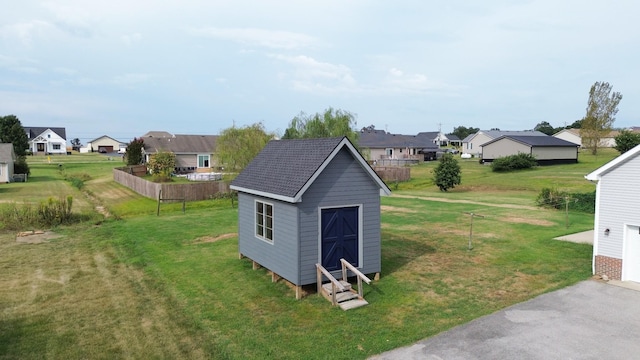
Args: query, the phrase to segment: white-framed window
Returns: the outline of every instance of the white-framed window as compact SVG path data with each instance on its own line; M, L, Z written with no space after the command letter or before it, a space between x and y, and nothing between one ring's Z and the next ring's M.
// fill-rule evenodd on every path
M256 237L271 243L273 242L273 204L255 200L255 231Z
M209 168L210 166L210 155L206 154L204 155L198 155L198 167L201 168Z
M59 150L61 149L61 145L59 144L53 144L53 149L55 150Z

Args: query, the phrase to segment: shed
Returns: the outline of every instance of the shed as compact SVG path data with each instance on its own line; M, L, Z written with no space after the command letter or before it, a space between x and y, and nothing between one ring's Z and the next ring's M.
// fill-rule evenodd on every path
M5 183L11 182L13 180L14 168L14 163L16 159L12 143L0 143L0 182Z
M640 191L640 176L640 144L599 168L584 177L588 180L597 182L596 191L596 205L594 223L594 240L592 268L594 274L605 275L610 279L617 280L640 282L640 216Z
M505 135L490 141L482 145L482 160L485 162L491 162L497 158L520 154L521 153L534 155L539 165L578 163L579 145L571 142L550 136L523 136Z
M312 139L272 140L231 183L231 189L238 191L239 226L238 235L240 257L247 257L296 286L297 297L301 286L317 283L315 264L319 263L330 272L338 274L340 267L340 258L345 259L364 274L380 274L381 268L380 195L390 195L390 190L346 137Z

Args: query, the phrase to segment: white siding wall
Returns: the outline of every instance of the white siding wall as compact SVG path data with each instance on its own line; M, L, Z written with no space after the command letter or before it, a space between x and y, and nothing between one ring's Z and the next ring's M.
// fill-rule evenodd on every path
M573 159L577 159L577 148L573 147L533 147L533 154L537 160L550 160Z
M599 185L598 198L599 202L598 217L596 223L598 227L595 231L598 240L597 255L601 255L621 259L623 254L623 240L625 224L640 225L640 219L638 215L640 211L640 157L636 157L603 175ZM609 235L605 237L604 232L606 228L610 229Z
M465 152L471 154L475 155L479 155L482 153L482 149L481 145L494 139L482 133L478 133L467 145L467 149L465 149Z

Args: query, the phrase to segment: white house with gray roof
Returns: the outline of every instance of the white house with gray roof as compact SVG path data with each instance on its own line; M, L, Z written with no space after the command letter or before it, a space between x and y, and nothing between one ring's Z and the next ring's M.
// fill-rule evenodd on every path
M238 192L238 244L241 257L247 257L293 284L299 289L303 285L317 283L316 263L320 264L330 272L339 272L341 268L340 259L344 258L364 274L380 274L381 268L380 195L390 195L390 190L346 137L338 138L275 140L270 141L254 160L232 181L230 188Z
M29 149L34 155L63 154L67 154L66 143L66 129L62 127L23 127L28 139L29 145Z
M640 191L640 144L585 176L586 179L597 183L596 188L596 203L594 223L593 274L604 275L613 280L640 282L640 217Z

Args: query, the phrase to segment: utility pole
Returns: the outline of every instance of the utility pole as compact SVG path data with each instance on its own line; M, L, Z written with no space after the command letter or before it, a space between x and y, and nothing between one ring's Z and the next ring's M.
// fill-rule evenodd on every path
M473 229L473 221L474 217L478 217L483 218L485 217L482 215L476 214L472 212L466 212L464 213L470 215L470 228L468 245L468 249L469 251L473 249L472 245Z

